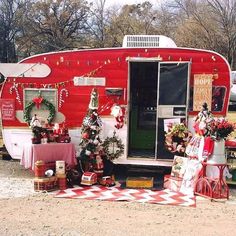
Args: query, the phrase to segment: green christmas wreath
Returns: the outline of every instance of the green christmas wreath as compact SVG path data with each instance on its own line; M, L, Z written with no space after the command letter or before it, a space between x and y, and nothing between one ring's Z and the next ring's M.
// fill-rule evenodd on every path
M47 107L49 111L49 115L47 119L48 123L50 124L54 118L55 117L56 109L55 111L55 106L50 102L43 98L40 101L40 105L41 104L43 104ZM30 123L32 118L31 115L32 108L36 105L38 105L39 103L36 103L33 98L33 101L30 102L26 105L24 113L24 119L29 125Z
M102 147L103 145L105 156L106 154L106 158L112 161L113 160L119 158L124 152L124 145L120 139L114 133L113 137L107 137L104 141Z

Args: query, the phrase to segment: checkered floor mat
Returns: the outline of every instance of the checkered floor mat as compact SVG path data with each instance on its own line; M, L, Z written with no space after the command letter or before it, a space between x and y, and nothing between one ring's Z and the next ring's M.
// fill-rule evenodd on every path
M118 201L128 201L144 203L160 204L167 205L183 206L187 206L196 207L196 200L195 196L191 196L185 195L179 192L174 192L168 189L163 190L159 191L154 191L146 189L122 189L118 187L109 187L98 186L94 186L86 186L73 188L59 191L54 197L61 198L84 199L95 200Z

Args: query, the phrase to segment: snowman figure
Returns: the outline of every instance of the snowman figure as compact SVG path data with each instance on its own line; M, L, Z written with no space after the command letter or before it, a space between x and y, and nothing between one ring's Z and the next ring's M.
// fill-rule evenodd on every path
M31 129L32 128L37 127L42 127L41 123L36 114L32 117L30 124Z

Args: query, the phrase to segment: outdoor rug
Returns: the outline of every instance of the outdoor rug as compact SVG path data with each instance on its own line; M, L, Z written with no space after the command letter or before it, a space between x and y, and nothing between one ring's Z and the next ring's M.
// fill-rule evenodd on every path
M99 186L93 185L95 186L81 186L74 188L59 191L55 196L57 198L83 199L92 200L120 201L125 201L145 203L160 204L167 205L196 207L196 196L191 196L185 195L179 192L175 192L168 189L163 190L159 191L155 191L146 189L124 189L117 187L109 187Z

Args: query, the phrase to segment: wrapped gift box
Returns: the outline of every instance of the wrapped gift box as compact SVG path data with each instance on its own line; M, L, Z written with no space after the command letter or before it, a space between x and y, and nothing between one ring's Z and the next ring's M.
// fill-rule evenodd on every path
M34 189L36 192L39 191L53 191L58 188L57 183L57 178L54 176L50 177L40 178L35 178L34 181Z
M164 178L164 188L166 188L177 192L180 191L181 186L183 178L171 176L172 175L165 175Z
M187 167L188 162L188 158L180 156L174 156L173 164L172 167L171 172L171 176L178 177L182 178L183 177Z
M34 165L34 169L35 177L45 177L45 173L46 169L44 161L40 160L36 161Z

